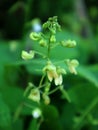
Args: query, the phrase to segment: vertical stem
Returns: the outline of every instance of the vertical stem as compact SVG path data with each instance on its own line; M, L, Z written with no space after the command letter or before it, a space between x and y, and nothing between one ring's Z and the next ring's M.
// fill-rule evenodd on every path
M45 75L46 74L42 75L39 85L39 88L41 86L45 76Z
M51 45L50 38L51 38L51 34L50 34L48 46L47 55L48 60L50 57L50 51L51 47L50 49Z
M49 59L50 55L50 41L48 47L48 52L47 56Z

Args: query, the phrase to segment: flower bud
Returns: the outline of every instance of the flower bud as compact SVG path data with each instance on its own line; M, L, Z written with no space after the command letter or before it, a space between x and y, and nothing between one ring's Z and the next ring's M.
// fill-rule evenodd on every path
M76 46L76 41L74 40L66 40L68 41L63 41L62 40L61 45L65 47L72 48Z
M30 34L30 38L35 41L40 40L41 36L40 33L33 32Z
M32 112L32 114L34 118L38 118L42 115L42 111L38 108L35 108Z
M47 22L43 24L43 28L45 29L49 27L49 22Z
M31 51L27 52L23 50L21 56L24 60L28 60L34 58L34 51Z
M50 99L48 95L44 94L43 95L44 102L46 105L50 104Z
M51 85L49 82L45 87L45 91L44 89L45 93L48 93L50 89Z
M32 29L34 32L38 32L42 31L42 28L40 19L36 18L34 19L33 19L31 23L32 25Z
M53 34L50 38L50 42L54 43L55 42L56 42L55 34L54 36Z
M39 41L39 45L43 47L46 47L47 45L47 44L46 40L42 39Z
M66 70L62 68L59 66L57 68L57 73L60 74L66 74Z
M28 97L30 99L36 102L39 102L40 100L40 92L37 88L33 88L35 89L32 89Z
M49 28L51 32L53 35L56 34L56 28Z
M75 68L76 67L80 64L79 63L76 59L72 59L74 60L71 60L70 64L71 62L71 66L72 64Z

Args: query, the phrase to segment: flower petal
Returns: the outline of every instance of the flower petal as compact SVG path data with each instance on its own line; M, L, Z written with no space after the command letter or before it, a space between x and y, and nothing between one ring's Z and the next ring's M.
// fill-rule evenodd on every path
M55 79L55 85L58 86L56 85L61 85L63 81L62 75L60 75L56 78Z
M52 82L53 78L53 73L50 71L48 71L47 74L47 76L50 82Z

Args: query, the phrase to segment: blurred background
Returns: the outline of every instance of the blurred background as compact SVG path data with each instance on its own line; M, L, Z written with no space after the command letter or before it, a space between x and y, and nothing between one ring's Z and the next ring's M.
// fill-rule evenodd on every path
M0 130L48 130L98 130L98 68L98 0L9 0L0 0ZM71 103L65 100L58 92L51 96L51 105L44 108L43 109L45 115L45 119L40 126L40 128L37 127L39 121L32 118L31 114L31 110L24 108L23 109L18 107L22 103L23 97L23 93L26 86L29 81L33 82L37 84L40 78L41 74L34 71L35 68L40 66L36 63L26 63L22 61L21 56L21 52L23 49L27 50L32 49L36 49L36 46L29 37L30 32L34 31L39 32L42 30L42 24L47 21L48 18L54 16L58 16L58 20L62 28L62 32L57 33L57 40L67 39L76 40L77 44L77 47L73 49L68 49L56 48L52 53L51 57L55 59L60 60L64 58L75 58L79 60L80 66L78 69L78 76L69 75L64 77L64 86L67 91L72 101ZM19 110L19 116L17 113L17 107ZM40 61L38 58L38 62ZM43 51L43 49L40 50Z

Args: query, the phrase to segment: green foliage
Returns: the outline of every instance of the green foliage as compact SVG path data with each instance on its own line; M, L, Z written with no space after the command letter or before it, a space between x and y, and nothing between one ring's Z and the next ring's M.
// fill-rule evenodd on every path
M50 123L53 122L51 119L52 118L54 119L52 116L51 118L47 117L52 114L53 116L54 110L51 110L50 114L45 114L48 116L45 118L49 118L51 122L47 122L43 121L42 123L42 127L40 124L38 127L38 122L34 119L33 118L30 124L29 129L35 128L36 129L40 128L44 129L48 128L55 129L53 128L64 129L62 128L61 127L62 124L65 130L66 129L75 129L79 127L79 129L84 126L91 123L92 129L94 129L96 125L94 123L97 118L97 110L96 99L98 94L97 91L98 81L97 83L98 69L98 65L96 64L97 65L83 66L82 65L78 67L78 75L74 79L73 76L69 75L68 78L65 75L64 81L65 87L69 86L68 89L68 93L71 100L71 102L63 105L62 102L59 102L58 97L59 96L55 97L61 105L60 104L59 109L63 109L62 110L61 114L54 120L54 122L51 126ZM16 86L16 83L20 85L22 85L18 82L22 82L22 77L20 81L17 80L19 80L22 69L20 69L20 66L25 66L27 71L29 75L28 81L34 75L39 79L40 75L42 74L41 70L45 64L45 61L40 59L40 58L32 60L33 61L21 61L23 60L17 61L17 56L19 57L20 54L16 55L17 53L15 52L16 54L10 57L6 57L10 54L9 46L1 44L2 48L1 51L1 55L3 55L3 57L1 60L1 65L0 67L2 71L1 70L2 73L0 73L1 77L1 83L3 87L2 88L0 84L1 90L1 92L9 108L12 113L16 111L19 105L23 102L24 102L22 97L23 93L23 89L21 86L19 87ZM24 115L23 117L28 116L26 115L31 115L31 109L25 106L23 106L19 108L21 112L19 112L17 116L15 113L15 120L19 118L20 116L18 115ZM62 59L64 56L65 51L61 48L56 48L52 51L52 55L56 56L56 52L61 49L61 53L58 57L58 59ZM19 121L19 123L17 122L12 125L14 125L18 124L20 128L18 129L23 129L23 121ZM55 126L55 121L55 120L57 121L57 119L60 125L61 126ZM3 79L4 74L3 73L6 73L6 77L7 78ZM78 47L75 51L79 54L78 49ZM2 82L6 80L7 84L6 84ZM56 58L52 60L56 62ZM41 47L41 52L43 52L43 50ZM93 102L95 102L95 105L93 105ZM79 112L79 118L78 115L77 115ZM12 78L11 74L13 74ZM13 118L12 116L10 120ZM92 121L91 119L90 117L92 117ZM19 48L17 51L20 50ZM62 99L64 100L63 96ZM2 107L4 108L3 104ZM7 128L10 127L9 125ZM61 66L64 67L64 65ZM8 50L9 50L9 51L5 51ZM5 54L5 59L4 57ZM37 70L35 69L38 68ZM43 111L44 113L44 108ZM5 118L6 120L6 115Z
M0 94L0 128L5 127L7 127L11 125L11 115L9 107L7 105L3 100Z
M57 111L56 107L50 105L48 106L44 106L43 104L42 108L43 112L43 116L44 120L41 126L41 130L45 129L50 130L48 129L55 130L53 129L62 130L62 127L60 123L58 111Z
M83 11L86 16L82 16L76 8L77 2L72 0L52 1L41 0L43 1L35 0L15 1L1 0L0 3L0 130L37 130L97 130L98 128L98 43L98 21L97 17L98 15L97 6L98 2L95 0L88 0L84 1L84 7L86 6L87 12ZM53 44L52 49L50 54L51 60L55 65L59 65L66 70L67 74L63 78L63 90L61 85L60 88L62 91L58 91L59 89L57 87L57 91L53 91L55 94L50 95L51 101L51 105L45 105L43 101L39 104L23 96L25 90L29 83L33 83L27 91L27 97L32 87L38 86L42 74L43 74L42 70L46 64L46 58L44 57L47 53L47 38L49 35L47 32L49 28L52 33L50 40ZM77 75L75 76L69 73L67 66L62 62L58 62L65 58L72 59L77 58L80 64L77 70ZM56 26L59 29L58 23L52 31L51 20L43 27L47 30L42 30L42 23L49 17L54 15L58 15L58 19L62 26L62 31L55 33ZM41 42L32 41L29 37L30 32L35 31L35 25L40 26L39 31L43 32L46 36L44 37L41 32L35 32L41 34L36 38ZM35 119L32 111L36 108L40 109L42 113L41 117ZM27 59L32 57L36 57L34 59L27 61L28 60L23 61L21 57L21 52L23 49L29 52L24 54ZM51 90L50 91L56 88L53 81L51 88L49 88L49 83L47 88ZM28 51L31 49L36 50L34 53ZM74 41L76 41L77 45L75 48L70 48L76 45ZM56 44L59 46L54 46L55 42L59 42ZM38 17L38 21L34 20ZM43 87L41 91L44 91ZM39 54L36 52L40 51ZM45 90L46 92L49 90ZM40 58L43 57L43 59Z

